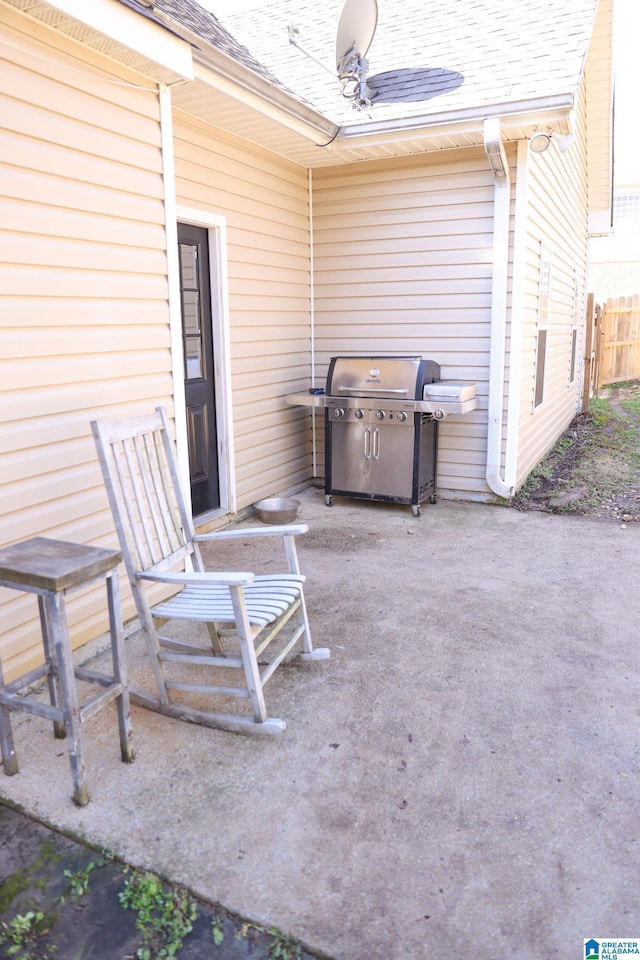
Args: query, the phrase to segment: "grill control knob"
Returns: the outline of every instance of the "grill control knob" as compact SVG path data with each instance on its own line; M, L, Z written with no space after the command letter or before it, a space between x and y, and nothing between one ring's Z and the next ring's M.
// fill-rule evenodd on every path
M334 415L336 419L340 419L344 417L346 411L342 408L336 408L334 412Z
M407 413L404 411L399 411L397 415L397 419L402 422L405 422L407 419Z
M356 409L355 412L355 418L358 419L362 419L364 415L364 411L361 409Z
M384 410L378 410L376 414L377 419L380 420L384 420L386 415Z

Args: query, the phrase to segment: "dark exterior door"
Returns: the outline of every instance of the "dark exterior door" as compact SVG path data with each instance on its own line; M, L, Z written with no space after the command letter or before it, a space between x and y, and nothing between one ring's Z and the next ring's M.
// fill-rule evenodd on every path
M220 506L214 378L208 232L204 228L178 223L178 236L183 339L185 370L185 385L192 508L195 517Z

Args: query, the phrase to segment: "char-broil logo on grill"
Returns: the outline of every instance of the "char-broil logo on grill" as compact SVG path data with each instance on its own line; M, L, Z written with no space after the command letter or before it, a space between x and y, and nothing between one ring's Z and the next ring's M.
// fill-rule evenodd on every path
M380 370L375 367L369 370L369 377L364 379L367 382L380 382L380 376L379 378Z

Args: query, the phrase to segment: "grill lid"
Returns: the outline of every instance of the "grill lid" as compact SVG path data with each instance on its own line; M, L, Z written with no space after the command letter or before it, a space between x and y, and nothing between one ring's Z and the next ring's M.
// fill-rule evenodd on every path
M327 378L326 393L331 396L342 397L354 396L380 398L411 399L422 399L425 384L434 382L440 379L440 366L434 361L426 360L419 356L349 357L342 356L331 358Z

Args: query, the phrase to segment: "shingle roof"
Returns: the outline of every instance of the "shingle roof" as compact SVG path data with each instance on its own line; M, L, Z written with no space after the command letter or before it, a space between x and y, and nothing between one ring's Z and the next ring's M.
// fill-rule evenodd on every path
M369 85L374 94L369 108L358 110L341 95L337 81L289 41L289 25L296 25L298 43L331 71L335 66L335 32L344 0L323 0L323 4L302 0L272 0L260 6L230 14L220 13L218 20L233 36L227 52L251 66L246 54L288 89L336 122L356 123L379 118L385 120L464 109L476 110L481 114L488 104L535 100L566 94L574 95L579 84L598 0L396 0L378 0L378 26L369 51ZM176 10L197 6L194 0L156 0L159 7ZM215 31L208 38L217 45Z
M370 103L362 108L342 96L336 74L336 29L344 1L270 0L233 13L215 15L194 0L120 0L144 13L188 30L195 46L215 48L336 124L356 127L369 121L397 122L417 117L429 124L442 116L464 112L466 116L482 117L499 104L504 116L524 102L539 107L560 96L572 102L580 83L598 0L378 0L378 24L368 54L368 84ZM298 48L290 42L290 31L294 28Z
M233 36L211 12L205 9L195 0L147 0L152 10L156 10L168 17L176 24L185 27L199 38L231 57L271 83L283 86L277 77L255 58L249 50Z

